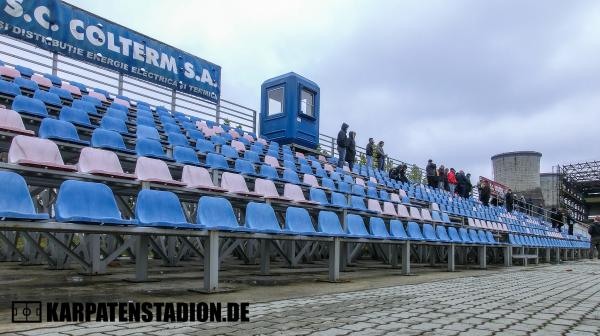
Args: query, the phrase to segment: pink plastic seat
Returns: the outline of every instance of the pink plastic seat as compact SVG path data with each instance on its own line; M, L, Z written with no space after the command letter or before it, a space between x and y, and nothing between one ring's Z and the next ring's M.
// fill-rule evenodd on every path
M31 76L31 80L35 82L40 86L42 86L48 88L52 87L52 83L48 78L35 74Z
M407 196L406 192L402 189L399 189L399 193L400 197L407 197Z
M321 155L319 155L318 158L318 160L322 162L326 162L327 160L325 156Z
M476 227L480 228L484 228L483 227L480 220L476 219L474 219L474 223Z
M125 100L118 98L114 98L113 101L114 103L127 107L129 109L131 107L129 102L126 100Z
M193 166L185 165L182 171L182 175L181 179L183 183L185 183L188 188L195 189L200 189L204 190L220 192L224 192L225 189L218 187L214 185L208 170L202 167Z
M473 227L478 227L475 222L473 218L469 218L467 219L468 221L468 226Z
M355 184L360 186L364 188L365 187L366 187L365 181L361 178L357 177L355 180Z
M406 206L402 204L398 204L397 209L398 216L402 218L407 218L405 219L411 218L411 217L408 210Z
M208 127L205 121L203 120L198 120L200 121L196 121L195 126L196 124L196 127L200 130L206 127Z
M243 139L244 138L250 142L253 143L255 140L250 134L246 133L243 135Z
M264 163L276 168L281 168L281 167L278 160L274 157L269 155L266 155L264 159Z
M398 194L394 193L390 193L390 200L395 203L401 203L401 200Z
M256 141L259 143L260 143L266 146L267 144L268 146L268 144L267 140L266 140L262 138L258 138Z
M294 184L286 183L284 186L284 197L291 199L293 202L310 205L318 205L318 203L316 202L311 201L307 200L306 199L302 190L300 186Z
M326 163L325 165L324 163L324 170L329 172L333 172L335 170L331 164Z
M291 199L284 197L280 196L273 181L267 179L263 179L257 178L254 185L254 192L258 194L267 199L271 199L285 201L292 201Z
M137 177L131 174L126 174L123 170L117 155L111 151L90 147L86 147L81 150L78 165L77 163L78 172L104 176L134 179Z
M323 189L327 189L319 185L317 178L313 175L309 174L304 174L303 179L303 183L304 183L312 187Z
M221 177L221 187L228 191L230 193L246 196L257 197L262 195L255 192L250 192L248 188L245 180L243 176L239 174L227 172L224 172Z
M16 164L37 167L48 168L66 171L77 171L76 167L72 165L65 165L57 145L53 141L45 139L26 136L22 135L19 135L13 138L8 155L8 162Z
M237 150L238 152L242 152L246 150L246 149L245 145L241 142L236 140L234 140L231 142L231 146Z
M33 131L25 129L22 119L19 113L15 111L7 109L0 108L0 130L2 130L25 135L32 135L36 134Z
M100 101L105 102L107 101L107 97L104 94L92 91L88 93L89 96L94 97L99 99Z
M487 229L491 229L492 228L488 226L488 222L483 220L480 221L481 228Z
M63 82L62 82L61 86L64 90L65 89L74 95L81 96L81 90L77 87L67 83Z
M384 202L383 205L383 214L391 216L397 217L398 215L395 208L393 203L389 202Z
M212 131L213 130L215 134L219 134L224 133L223 127L219 126L216 125L212 127Z
M367 209L373 211L378 212L376 213L380 214L383 212L380 204L377 200L373 199L368 199L367 202Z
M158 159L154 159L146 157L139 157L136 162L135 175L138 180L176 186L185 186L185 183L177 181L173 179L167 165L164 161Z
M369 178L370 182L377 184L378 184L378 182L376 178L372 176Z
M419 210L415 207L410 207L410 218L414 219L415 220L422 220L421 214L420 214Z
M432 222L433 220L431 214L428 209L423 208L422 210L421 208L421 216L423 221Z
M350 166L344 165L343 167L343 171L346 172L350 173L351 171L349 167Z
M434 211L440 211L439 205L436 203L431 203L431 210Z
M202 128L201 130L204 135L205 138L209 138L214 135L216 135L216 131L215 133L214 129L206 127L207 128Z
M235 139L239 138L240 135L239 134L236 130L232 129L231 129L227 132L233 137L231 138Z
M295 155L296 158L305 158L305 157L304 153L298 152L296 152Z
M0 75L2 76L9 77L14 79L15 78L21 77L21 75L19 71L13 68L5 66L0 66Z

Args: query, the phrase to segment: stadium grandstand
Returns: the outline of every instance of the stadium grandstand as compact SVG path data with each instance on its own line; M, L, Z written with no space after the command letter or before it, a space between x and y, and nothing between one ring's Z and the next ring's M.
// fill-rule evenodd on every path
M436 265L442 270L455 271L464 265L484 269L493 264L501 267L577 260L588 256L591 238L585 233L572 234L554 228L547 219L497 206L484 206L475 198L464 198L414 181L405 184L389 178L388 172L357 163L353 169L336 167L335 137L320 134L320 151L264 138L259 127L259 112L223 98L214 101L124 74L56 52L35 48L10 36L0 36L0 149L2 156L0 170L0 260L45 265L54 270L66 270L101 277L109 273L114 261L131 261L135 265L129 278L136 282L152 281L153 258L175 267L191 260L202 268L203 293L221 292L220 275L222 262L227 259L228 267L246 267L258 259L259 274L270 275L270 264L276 261L301 270L308 262L323 265L329 270L322 280L343 282L343 270L367 257L407 274L414 274L414 265Z

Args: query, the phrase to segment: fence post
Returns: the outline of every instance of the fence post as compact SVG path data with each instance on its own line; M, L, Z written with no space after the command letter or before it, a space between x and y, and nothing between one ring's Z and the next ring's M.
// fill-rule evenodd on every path
M58 71L58 53L54 52L53 54L52 52L52 73L53 75L57 75Z
M216 105L216 111L215 120L218 125L220 122L220 113L221 113L220 109L221 105L221 102L220 97Z
M171 93L171 111L173 111L174 112L176 108L176 91L174 88Z
M331 155L332 157L335 156L334 147L334 138L331 138Z
M253 132L256 134L258 134L257 116L257 111L253 110L252 109L253 113Z
M124 78L123 73L119 72L118 81L118 94L121 95L123 94L123 84Z

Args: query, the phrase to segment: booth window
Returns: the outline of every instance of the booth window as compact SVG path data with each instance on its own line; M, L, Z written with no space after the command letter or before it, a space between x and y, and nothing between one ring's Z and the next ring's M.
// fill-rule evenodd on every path
M268 106L267 115L269 116L278 114L283 113L284 99L284 87L279 87L268 90L267 94L268 98Z
M314 93L304 89L301 90L300 105L300 110L302 113L312 117L314 117Z

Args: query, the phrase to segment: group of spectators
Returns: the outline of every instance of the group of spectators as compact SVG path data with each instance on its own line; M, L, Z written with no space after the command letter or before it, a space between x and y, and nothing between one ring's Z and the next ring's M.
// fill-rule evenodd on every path
M353 169L356 158L356 132L352 131L348 132L349 124L343 123L337 137L337 148L339 156L337 166L343 168L345 162L347 162L351 171ZM373 138L369 138L369 142L366 147L366 163L368 167L372 167L373 163L373 158L377 157L377 168L383 171L385 162L386 155L383 149L384 143L382 140L376 145Z
M431 158L429 159L426 168L426 176L428 185L433 188L437 188L448 191L452 194L456 194L467 199L472 192L473 186L471 182L471 173L467 174L462 170L457 171L453 168L447 168L442 165L438 168Z

